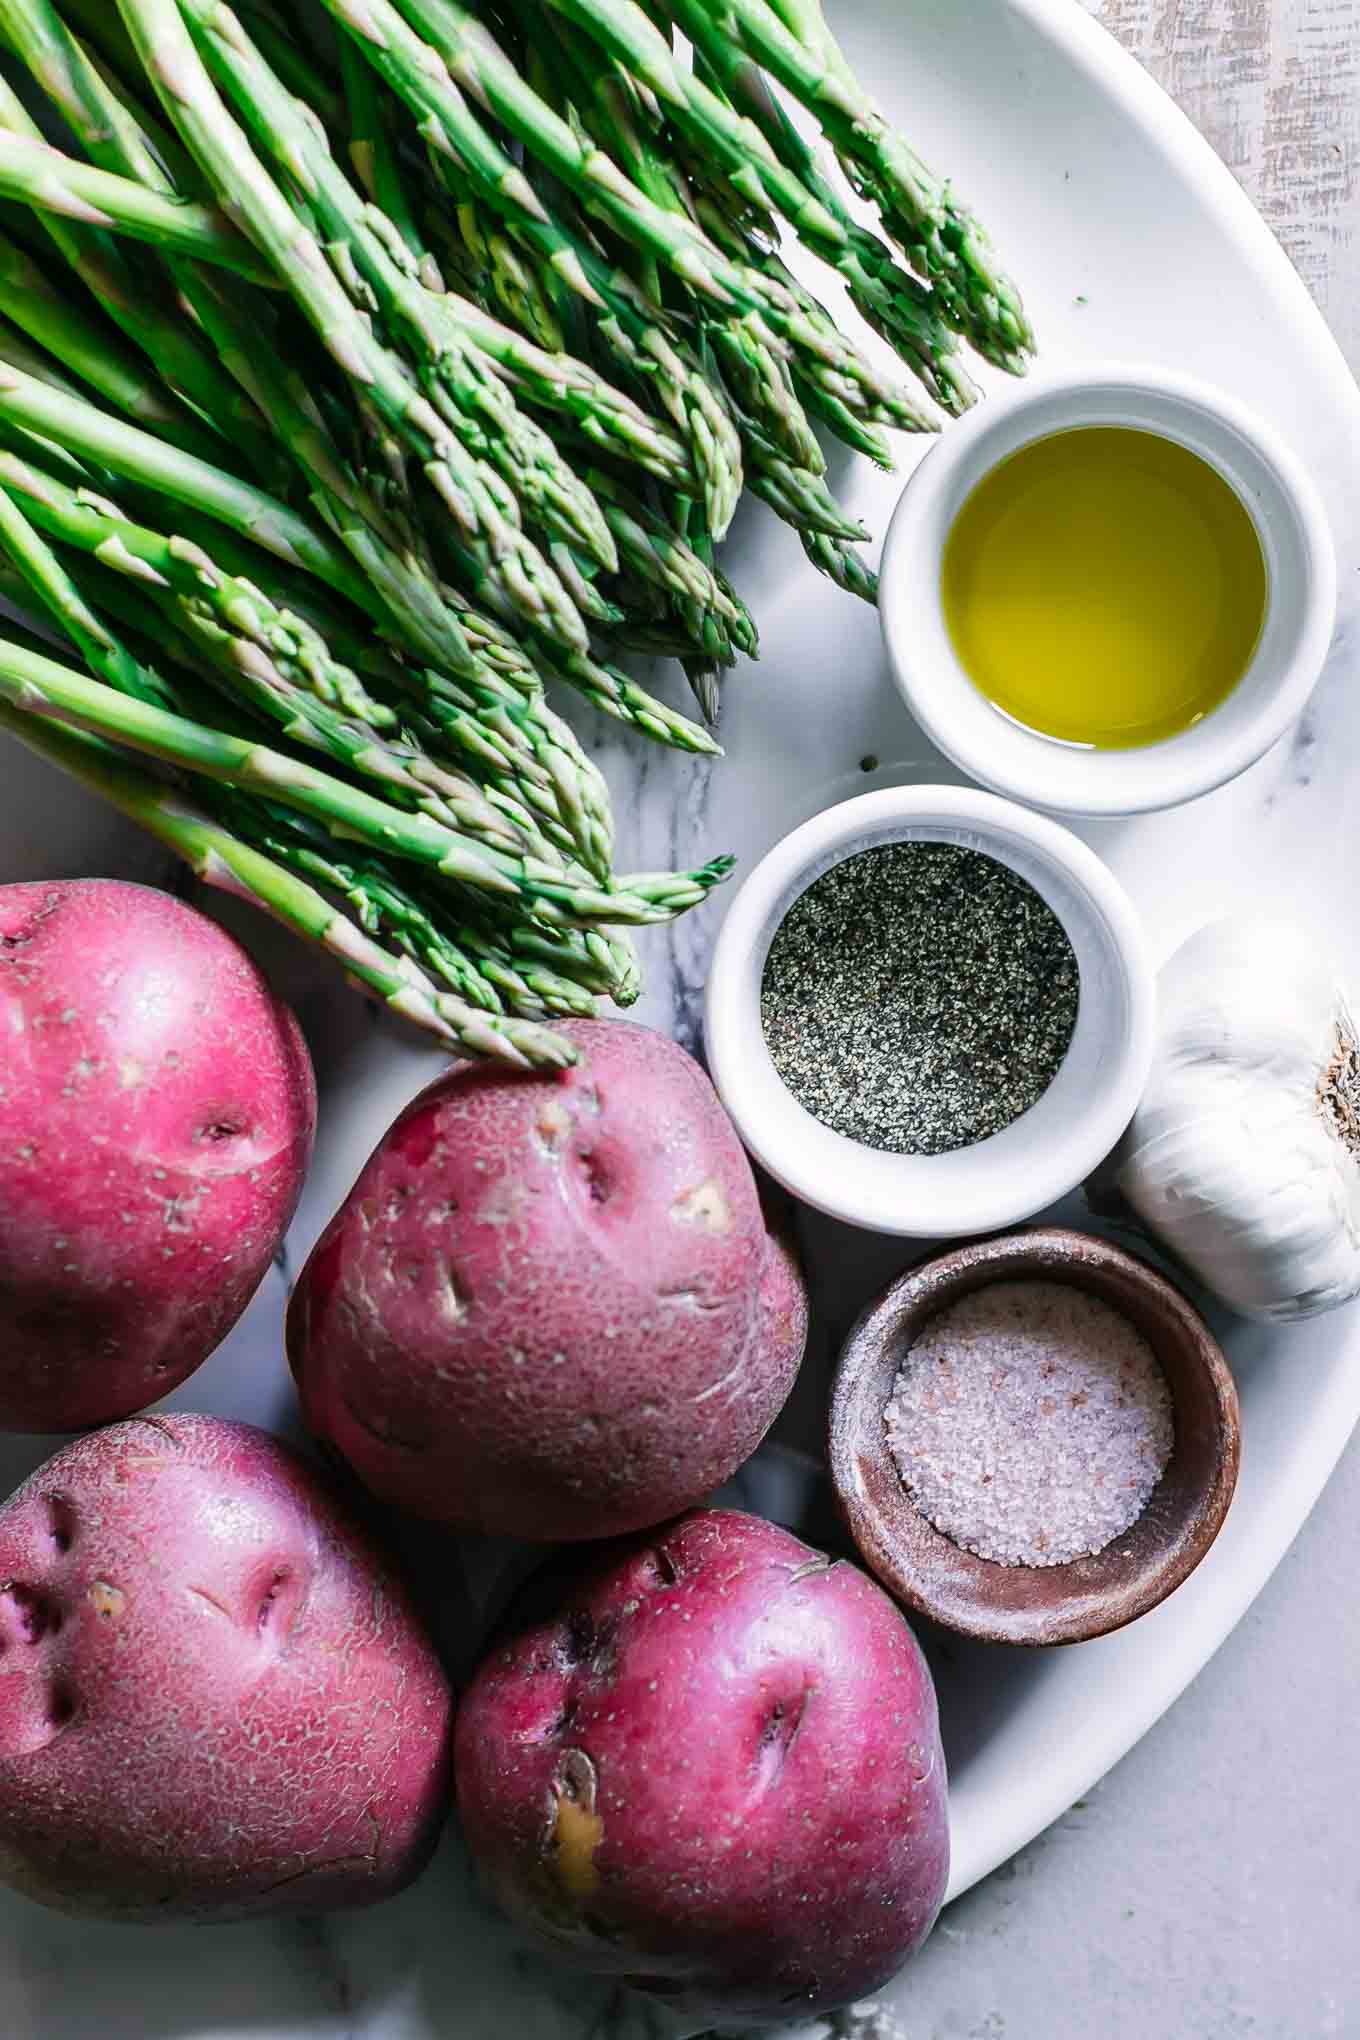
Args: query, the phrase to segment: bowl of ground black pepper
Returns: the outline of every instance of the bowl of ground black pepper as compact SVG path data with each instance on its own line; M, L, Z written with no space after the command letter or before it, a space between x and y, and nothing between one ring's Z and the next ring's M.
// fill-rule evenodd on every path
M895 1596L916 1613L978 1640L1034 1646L1080 1641L1115 1630L1150 1610L1186 1580L1212 1546L1232 1501L1240 1455L1239 1403L1226 1360L1199 1312L1159 1273L1104 1239L1054 1227L964 1245L902 1275L860 1319L841 1352L830 1409L829 1456L838 1503L864 1560Z
M1138 918L1118 882L1091 850L1063 826L980 790L952 785L880 790L829 809L783 839L746 880L729 910L711 964L704 1026L709 1064L722 1099L753 1155L793 1194L834 1216L873 1230L924 1238L997 1231L1035 1214L1082 1182L1117 1143L1145 1087L1152 1058L1153 981Z

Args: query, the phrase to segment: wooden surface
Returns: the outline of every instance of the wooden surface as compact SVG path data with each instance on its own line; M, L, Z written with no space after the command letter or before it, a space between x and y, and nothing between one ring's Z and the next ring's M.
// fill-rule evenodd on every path
M1265 214L1320 303L1353 367L1360 363L1360 0L1086 0L1090 11L1117 35L1169 90L1214 145Z

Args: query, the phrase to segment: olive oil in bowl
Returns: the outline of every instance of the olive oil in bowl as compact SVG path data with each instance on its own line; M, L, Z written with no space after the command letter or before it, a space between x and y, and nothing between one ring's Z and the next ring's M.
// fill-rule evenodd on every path
M1222 704L1245 674L1260 637L1267 608L1268 572L1257 528L1237 494L1215 468L1175 440L1137 428L1091 426L1062 431L1025 445L986 475L965 501L946 539L942 572L942 608L956 654L974 684L1005 715L1033 731L1064 742L1103 750L1143 746L1176 736Z

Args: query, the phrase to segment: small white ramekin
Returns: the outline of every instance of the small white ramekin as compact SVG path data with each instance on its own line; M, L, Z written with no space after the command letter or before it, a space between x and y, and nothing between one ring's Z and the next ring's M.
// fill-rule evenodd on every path
M1140 922L1126 894L1102 861L1065 827L972 787L910 786L869 793L824 811L780 841L741 885L720 932L708 979L705 1024L708 1063L721 1098L750 1152L792 1194L835 1217L879 1232L925 1238L987 1232L1009 1227L1045 1208L1080 1183L1112 1149L1131 1118L1147 1082L1153 1050L1153 979ZM761 984L772 937L795 899L823 872L852 854L902 840L956 843L994 857L1031 883L1058 917L1075 951L1080 975L1079 1013L1069 1051L1050 1087L1031 1109L996 1136L950 1154L925 1157L891 1155L860 1144L813 1119L782 1081L766 1046L760 1015Z
M909 479L888 531L881 572L880 613L892 673L909 709L931 740L970 776L1001 793L1051 811L1090 816L1126 815L1179 805L1229 781L1259 759L1301 712L1326 660L1335 625L1337 574L1332 534L1318 492L1294 456L1271 429L1233 400L1201 382L1157 369L1115 364L1039 378L980 406L944 434ZM1251 664L1232 694L1202 721L1177 736L1137 749L1100 751L1053 741L1020 727L992 706L970 680L954 649L941 604L941 564L948 532L969 494L991 469L1025 445L1062 431L1089 426L1124 426L1156 432L1198 453L1230 483L1253 518L1265 554L1268 588L1266 621ZM1055 563L1054 597L1062 599L1061 563Z

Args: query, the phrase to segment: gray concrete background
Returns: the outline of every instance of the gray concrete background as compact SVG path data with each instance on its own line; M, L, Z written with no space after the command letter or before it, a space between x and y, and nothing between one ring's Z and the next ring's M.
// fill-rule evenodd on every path
M1082 1804L950 1911L912 1970L900 2013L908 2040L1360 2040L1360 1437L1355 1440L1303 1532L1251 1612L1174 1709ZM1265 212L1322 305L1353 367L1360 366L1360 262L1353 244L1360 213L1360 0L1089 0L1090 7L1180 100Z

